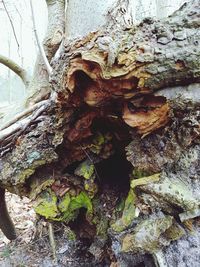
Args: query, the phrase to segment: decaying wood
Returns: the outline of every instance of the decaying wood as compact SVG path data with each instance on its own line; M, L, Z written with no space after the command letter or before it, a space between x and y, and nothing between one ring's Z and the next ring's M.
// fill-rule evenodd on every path
M0 135L0 142L3 155L0 160L0 176L1 186L19 194L28 196L35 201L36 211L44 217L51 220L68 222L76 218L78 209L86 209L83 219L88 238L96 238L99 242L94 243L90 250L94 252L94 247L98 246L100 258L109 235L120 244L122 253L153 253L159 248L184 235L185 231L177 218L184 222L188 220L187 214L198 214L199 204L199 173L193 169L198 165L200 157L199 139L200 135L200 99L199 95L200 69L200 50L198 44L200 40L199 0L195 0L188 3L170 17L161 21L146 19L138 26L127 29L102 29L81 39L70 42L63 40L59 53L51 62L53 71L50 77L50 85L54 98L41 102L14 118L12 123L3 126ZM94 221L101 221L101 218L107 218L104 238L100 235L98 225L94 226ZM118 202L126 195L124 209L119 215L116 209ZM143 230L142 245L136 234ZM49 214L45 208L50 203L53 207ZM118 171L113 174L109 174L109 166ZM104 186L107 182L113 184L109 189ZM122 189L126 179L129 188ZM17 133L17 138L10 139ZM172 230L177 234L172 237ZM39 116L43 116L41 120L37 120ZM153 233L150 239L148 233ZM95 205L95 201L100 201Z

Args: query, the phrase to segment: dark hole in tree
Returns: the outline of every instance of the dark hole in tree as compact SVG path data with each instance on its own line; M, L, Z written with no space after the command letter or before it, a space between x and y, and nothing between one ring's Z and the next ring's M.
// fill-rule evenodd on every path
M109 133L112 135L113 155L106 159L101 161L95 165L96 171L98 175L98 181L100 189L105 185L111 188L115 188L124 191L128 190L130 185L129 180L130 180L129 176L132 169L133 168L130 162L127 161L126 157L125 148L131 140L128 128L123 122L118 119L113 121L103 118L98 118L93 121L92 128L92 132L100 132L104 134Z
M75 74L76 87L77 87L79 93L81 93L81 91L85 89L92 83L94 83L94 82L85 72L81 71L77 71Z
M109 158L100 162L95 165L97 173L98 173L100 188L106 186L110 187L114 189L118 189L121 191L125 191L129 189L129 175L131 171L132 167L132 165L127 161L124 153L122 151L121 153L117 152Z
M76 169L79 165L81 162L82 161L77 161L75 162L74 162L68 166L63 170L63 173L65 173L73 175Z
M88 246L92 244L91 243L96 232L96 227L94 224L90 224L87 220L86 218L86 214L87 210L85 208L81 208L78 212L78 215L74 221L69 222L69 224L68 224L73 231L77 234L77 238L81 240L84 244Z

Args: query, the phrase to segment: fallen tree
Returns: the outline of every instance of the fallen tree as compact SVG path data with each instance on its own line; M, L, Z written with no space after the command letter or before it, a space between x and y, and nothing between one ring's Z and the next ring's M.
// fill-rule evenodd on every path
M37 213L48 220L68 223L79 238L87 238L90 242L89 252L99 261L109 256L111 261L128 262L128 255L151 254L161 266L161 258L158 253L163 247L184 236L197 227L200 201L199 192L199 168L200 152L199 141L200 99L199 86L200 78L199 19L200 0L194 0L184 5L170 17L159 21L148 18L142 21L137 27L113 27L112 15L105 27L89 34L83 38L70 41L61 34L55 44L46 47L47 58L51 61L52 70L49 77L44 63L37 65L31 86L38 89L29 99L26 104L27 108L2 124L0 134L1 153L0 168L1 196L4 201L4 189L32 199ZM5 215L5 207L0 210L2 220L0 226L6 235L5 224L13 231L13 226ZM112 248L110 254L104 253Z

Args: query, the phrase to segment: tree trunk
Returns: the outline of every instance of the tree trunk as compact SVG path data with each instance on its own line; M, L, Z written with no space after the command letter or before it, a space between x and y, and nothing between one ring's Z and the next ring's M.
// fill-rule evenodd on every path
M192 247L192 242L199 242L200 238L198 224L200 197L199 193L200 181L199 171L200 151L199 141L200 101L199 85L200 79L199 19L200 1L194 0L185 5L171 16L161 21L146 18L138 26L134 26L129 1L117 1L105 16L99 16L92 26L88 24L81 6L69 1L68 9L73 8L73 16L80 14L84 16L86 23L75 25L68 13L66 33L72 38L76 37L76 26L81 37L71 40L65 38L51 62L53 72L50 77L51 97L38 104L3 127L0 132L1 153L0 166L0 176L1 186L20 195L26 195L35 201L35 212L49 220L70 223L77 236L90 240L89 252L94 255L96 262L115 261L121 266L135 266L142 262L152 261L159 266L165 263L169 266L175 266L170 253L176 247L181 248L181 239L188 243L188 252ZM85 1L91 8L91 14L97 15L93 1ZM107 1L102 1L102 14L108 10ZM191 228L197 233L193 241L189 237ZM189 256L180 254L186 258L180 260L189 262ZM198 264L194 257L193 264Z

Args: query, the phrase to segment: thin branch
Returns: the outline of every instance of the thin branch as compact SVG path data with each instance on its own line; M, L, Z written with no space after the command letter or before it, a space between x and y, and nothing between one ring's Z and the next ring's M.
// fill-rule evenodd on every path
M47 71L49 75L52 73L52 69L47 58L43 47L39 39L38 34L36 29L35 18L34 13L32 0L30 0L31 12L32 16L33 26L34 32L38 47L43 59L46 66Z
M41 102L37 104L31 108L25 110L21 113L19 114L9 122L1 128L3 130L0 130L0 144L7 138L15 133L16 133L16 136L18 136L27 129L28 126L39 117L41 113L45 111L51 104L56 102L57 96L56 92L52 92L52 93L49 99ZM32 114L27 117L24 116L30 114L30 113Z
M45 100L40 102L39 102L27 109L25 109L25 110L18 114L12 119L1 127L0 126L0 131L1 131L7 128L19 120L33 112L35 110L41 107L41 106L46 104L49 100Z
M6 138L8 138L11 134L19 132L20 133L16 134L18 136L23 132L26 130L30 123L36 119L49 105L51 103L50 99L49 101L47 101L45 105L40 106L34 113L27 117L26 117L20 121L18 121L7 128L3 129L5 130L0 131L0 143Z
M49 222L48 224L49 234L49 238L52 251L54 262L57 266L58 262L58 261L56 253L56 245L55 240L54 231L52 223Z
M2 3L4 7L6 13L10 22L13 32L15 38L18 48L19 51L19 42L18 42L15 30L13 23L8 11L6 6L4 0L2 0Z
M7 57L6 57L2 55L0 55L0 63L4 65L10 69L18 75L22 80L25 86L28 87L30 80L30 78L28 74L25 69L24 69L21 67L15 62Z
M44 50L49 62L51 61L59 47L62 41L64 36L65 19L65 0L48 0L47 2L48 16L48 20L47 29L44 40L42 42ZM33 74L33 78L29 87L29 96L27 100L27 107L39 101L37 100L45 97L49 94L51 90L49 82L49 76L41 53L39 53L36 61Z

